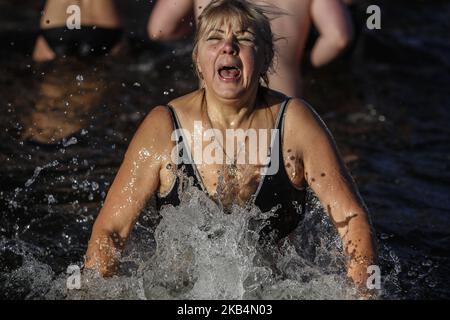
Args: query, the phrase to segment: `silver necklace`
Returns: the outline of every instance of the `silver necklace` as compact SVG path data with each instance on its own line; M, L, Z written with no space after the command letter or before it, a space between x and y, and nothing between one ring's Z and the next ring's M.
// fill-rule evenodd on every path
M245 134L245 138L243 142L241 143L235 156L234 159L229 156L223 146L217 138L215 131L216 130L213 125L211 119L209 115L207 106L206 102L206 98L205 101L205 106L206 114L210 126L213 131L213 137L217 142L221 148L223 153L229 160L224 162L224 167L226 167L226 171L229 177L235 178L238 176L238 172L237 161L242 150L245 147L248 135L247 134ZM253 117L252 117L246 130L245 133L247 133L252 123L253 119ZM227 163L230 162L232 163Z

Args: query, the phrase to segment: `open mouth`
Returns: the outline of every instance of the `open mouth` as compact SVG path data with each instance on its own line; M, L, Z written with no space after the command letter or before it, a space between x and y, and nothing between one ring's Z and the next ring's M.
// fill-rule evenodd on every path
M239 67L237 66L223 66L218 69L218 71L219 77L224 81L231 82L239 80L241 76L241 71Z

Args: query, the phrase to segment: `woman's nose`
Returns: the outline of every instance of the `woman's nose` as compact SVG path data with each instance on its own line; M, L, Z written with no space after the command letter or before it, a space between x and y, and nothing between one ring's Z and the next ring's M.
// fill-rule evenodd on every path
M225 54L237 55L239 52L239 46L238 46L236 41L235 40L230 38L231 39L226 39L223 45L222 49L222 53Z

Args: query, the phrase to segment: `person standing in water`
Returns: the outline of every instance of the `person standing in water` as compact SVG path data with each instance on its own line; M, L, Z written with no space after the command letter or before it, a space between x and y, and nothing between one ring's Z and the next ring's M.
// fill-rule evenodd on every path
M184 177L193 182L193 186L204 192L226 213L226 208L236 204L244 207L254 203L263 213L277 206L277 216L269 218L269 226L260 233L277 243L290 235L302 219L304 212L299 212L297 204L305 208L307 185L313 189L332 220L342 240L344 253L346 253L348 276L363 289L368 277L367 269L376 259L367 210L340 156L332 136L316 112L301 99L291 98L262 85L273 62L274 46L270 23L262 8L243 0L215 0L200 13L192 57L199 76L203 81L204 87L161 106L154 107L140 126L131 142L94 225L86 254L85 268L97 270L102 276L111 276L117 272L120 255L137 219L150 197L156 194L157 208L167 205L177 206L186 189ZM261 138L269 143L252 145L248 134L249 130L256 130ZM236 141L236 136L223 133L230 129L247 132L245 139ZM224 155L213 161L197 161L210 153L213 145L216 154ZM203 133L198 131L199 125L213 131L215 135L205 140ZM259 155L254 163L247 159L254 154ZM192 148L192 141L200 141L200 146ZM272 172L265 170L277 165L279 169ZM270 128L278 132L273 138ZM179 170L184 170L185 176L178 175ZM236 146L229 152L228 145ZM244 161L238 161L244 155Z
M313 23L319 32L319 36L312 50L309 58L313 67L321 67L333 61L352 41L354 31L350 15L345 6L340 0L253 0L252 2L266 6L271 5L280 13L271 18L272 31L275 35L277 57L275 64L274 72L269 74L269 87L290 96L301 97L302 86L301 75L301 65L307 40ZM189 25L193 13L197 19L210 0L159 0L156 4L151 13L148 24L148 34L151 39L157 41L175 40L189 33L192 29Z
M114 0L47 0L43 12L40 22L40 26L41 30L36 42L32 57L35 62L42 62L52 60L59 56L65 56L70 55L81 56L100 55L111 52L114 53L118 50L122 36L121 21L114 4ZM76 12L67 13L69 6L77 5L80 9L80 15L81 29L68 29L66 24L68 19L71 14L76 14Z
M101 59L91 60L85 65L83 57L100 57L105 55L118 53L121 47L122 31L121 22L113 0L47 0L40 21L40 32L36 42L32 58L42 70L43 77L38 81L39 92L32 112L24 114L22 121L24 128L20 139L43 144L57 144L84 128L88 128L91 114L99 104L108 85L104 83L100 76L103 67ZM57 59L50 65L40 63ZM68 22L74 24L72 30L67 26Z

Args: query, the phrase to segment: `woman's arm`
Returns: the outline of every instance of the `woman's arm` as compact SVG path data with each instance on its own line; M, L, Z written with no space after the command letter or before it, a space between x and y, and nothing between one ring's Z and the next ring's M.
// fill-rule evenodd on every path
M318 115L308 106L300 100L293 100L288 111L291 115L287 117L288 123L287 127L296 128L295 133L290 133L298 137L298 145L303 161L305 178L318 197L334 223L343 242L344 251L348 259L348 275L361 289L365 288L368 275L367 267L373 264L375 260L374 243L368 219L368 213L355 185L340 156L335 143L329 131Z
M104 276L109 276L115 273L119 255L142 209L147 201L158 188L160 181L159 175L162 162L169 146L172 124L170 116L164 106L153 109L143 122L134 136L126 153L122 164L109 191L104 204L94 224L86 255L85 267L98 270Z

